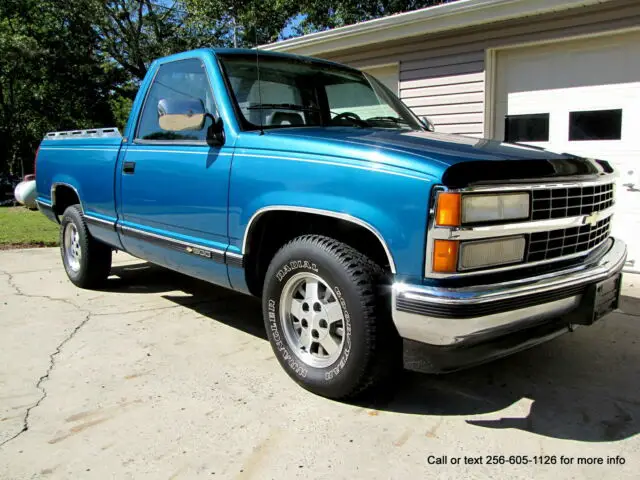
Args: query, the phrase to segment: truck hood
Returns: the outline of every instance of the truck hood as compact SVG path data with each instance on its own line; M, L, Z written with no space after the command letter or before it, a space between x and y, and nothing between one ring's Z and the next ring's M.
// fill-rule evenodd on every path
M430 175L450 186L461 186L472 183L511 180L520 180L582 176L592 176L606 172L594 161L565 154L557 154L537 148L466 136L430 132L371 129L361 129L350 127L325 127L311 128L268 129L262 139L275 141L276 145L287 145L287 149L313 154L339 156L381 163Z

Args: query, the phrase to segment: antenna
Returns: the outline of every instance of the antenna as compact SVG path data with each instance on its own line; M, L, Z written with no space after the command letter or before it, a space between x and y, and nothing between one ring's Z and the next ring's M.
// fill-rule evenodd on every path
M258 89L258 94L260 106L259 110L260 126L260 135L264 135L263 120L263 108L262 97L260 76L259 55L258 33L257 20L254 27L255 38L256 60L257 77Z

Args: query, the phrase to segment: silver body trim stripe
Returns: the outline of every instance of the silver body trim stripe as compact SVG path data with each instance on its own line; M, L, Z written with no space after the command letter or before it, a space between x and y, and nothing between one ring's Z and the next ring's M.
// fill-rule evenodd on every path
M358 218L345 213L305 207L301 207L286 205L275 205L264 207L258 210L252 215L247 224L243 238L242 249L243 256L247 254L247 245L251 228L256 219L264 213L271 211L290 211L316 214L340 219L360 226L365 228L375 235L383 247L389 263L392 273L396 274L396 266L392 255L383 237L378 230L366 222Z
M117 148L96 148L74 147L41 147L40 150L44 150L67 151L90 151L111 152L117 152L121 149Z
M142 235L151 237L171 243L177 243L182 245L209 251L212 253L223 255L226 251L223 249L218 249L186 241L153 233L124 225L117 225L121 230L126 231L130 231Z
M92 222L106 225L111 227L115 227L115 223L116 222L107 220L90 215L84 214L83 217L90 222Z
M365 166L353 165L338 162L322 160L318 160L305 158L285 157L283 156L269 155L242 153L235 153L234 156L241 157L247 157L266 158L277 159L287 161L296 161L306 163L330 165L335 166L363 170L371 172L376 172L414 179L426 182L431 182L433 179L387 170L388 169L373 168Z
M234 154L231 152L215 152L199 150L169 150L159 149L137 148L138 147L145 147L140 145L136 147L131 147L131 146L127 148L127 153L177 153L182 154L203 155L207 155L212 154L224 156L230 156Z

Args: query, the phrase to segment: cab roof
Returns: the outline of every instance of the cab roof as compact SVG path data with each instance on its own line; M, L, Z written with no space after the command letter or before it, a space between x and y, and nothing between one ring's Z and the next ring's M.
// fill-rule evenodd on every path
M334 62L318 58L298 55L288 53L276 52L244 48L202 48L183 52L160 58L156 61L163 63L192 57L196 54L210 54L227 56L238 55L254 55L259 54L260 58L270 57L271 58L285 58L294 59L302 61L310 61L316 63L324 64L331 66L356 70L352 67Z

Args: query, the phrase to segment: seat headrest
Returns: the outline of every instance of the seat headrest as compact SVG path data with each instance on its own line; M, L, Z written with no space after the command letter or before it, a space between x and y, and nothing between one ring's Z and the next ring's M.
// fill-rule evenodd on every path
M300 114L291 112L275 112L272 117L271 121L271 125L305 125L302 117Z

